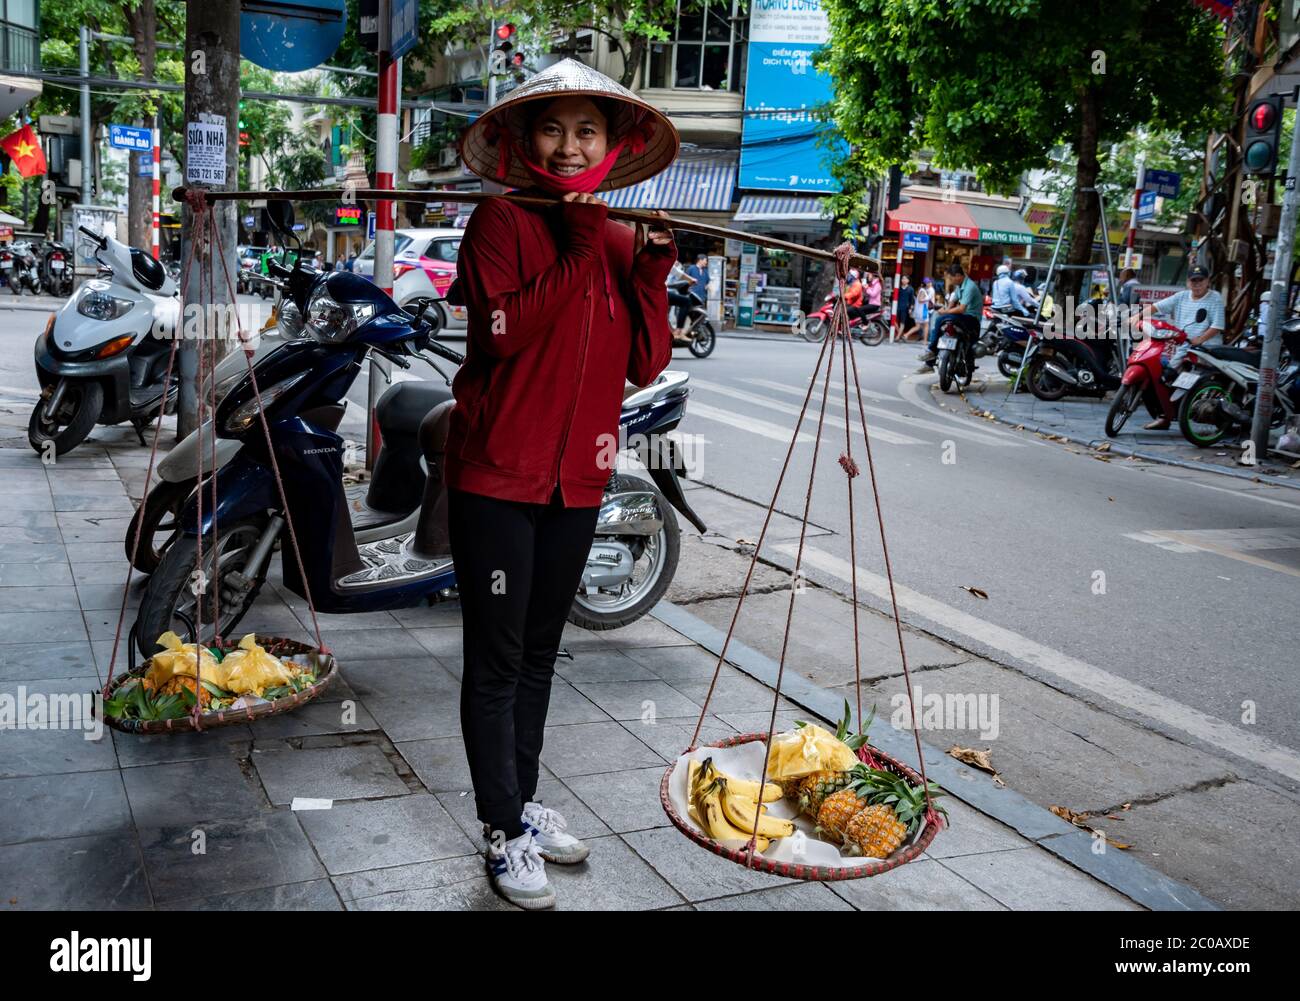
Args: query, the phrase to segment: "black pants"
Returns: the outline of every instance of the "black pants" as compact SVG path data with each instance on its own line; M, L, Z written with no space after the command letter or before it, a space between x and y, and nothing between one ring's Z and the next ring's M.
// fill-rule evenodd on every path
M669 304L675 308L675 329L680 329L684 327L690 309L693 305L694 301L690 295L670 289L668 293Z
M461 695L461 723L479 819L509 839L522 835L522 805L535 798L555 657L594 534L598 507L566 508L559 502L558 489L549 504L527 504L449 489L449 530L463 619L464 664Z
M881 307L873 304L864 304L860 306L851 306L847 307L847 313L850 319L865 319L878 313L881 311Z

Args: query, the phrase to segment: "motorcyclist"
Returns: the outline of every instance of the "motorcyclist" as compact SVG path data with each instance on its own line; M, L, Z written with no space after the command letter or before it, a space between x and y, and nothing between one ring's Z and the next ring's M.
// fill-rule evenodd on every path
M1015 305L1014 289L1015 283L1011 276L1011 269L1009 265L1004 264L998 266L991 292L991 308L1000 311L1011 311Z
M690 338L683 333L688 313L694 302L685 290L696 281L682 265L680 261L674 261L672 268L666 280L669 305L674 307L674 324L672 335L674 344L690 344Z
M924 365L923 371L931 371L938 357L938 341L944 328L952 322L969 329L972 343L978 336L980 319L983 306L983 294L979 287L966 273L960 260L954 258L948 266L945 273L946 281L953 286L956 293L956 301L937 311L931 329L927 352L920 357Z
M1026 286L1028 275L1026 269L1020 268L1014 271L1011 277L1013 282L1011 291L1013 311L1023 316L1031 316L1038 304L1038 297Z

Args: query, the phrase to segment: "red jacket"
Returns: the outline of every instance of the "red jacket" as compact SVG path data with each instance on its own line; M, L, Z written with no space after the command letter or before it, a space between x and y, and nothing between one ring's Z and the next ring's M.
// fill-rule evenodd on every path
M469 318L466 360L452 383L456 403L451 415L445 462L445 482L457 489L513 501L547 503L558 483L566 507L599 506L614 458L625 379L639 386L649 384L668 364L672 350L665 279L676 256L675 246L647 246L633 259L633 230L608 220L605 205L565 203L543 210L525 208L502 198L481 203L472 215L460 247L457 270Z

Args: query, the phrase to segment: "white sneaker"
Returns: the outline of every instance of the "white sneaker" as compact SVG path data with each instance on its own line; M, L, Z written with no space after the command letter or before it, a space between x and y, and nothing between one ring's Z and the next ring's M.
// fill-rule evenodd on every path
M565 832L566 821L556 810L547 808L536 802L529 802L524 805L522 819L526 832L531 833L537 844L539 852L544 860L559 864L576 864L584 861L591 851L582 841Z
M494 889L508 901L524 909L534 910L555 907L556 897L546 878L544 863L533 836L526 831L523 835L508 841L500 848L493 842L488 848L487 863Z

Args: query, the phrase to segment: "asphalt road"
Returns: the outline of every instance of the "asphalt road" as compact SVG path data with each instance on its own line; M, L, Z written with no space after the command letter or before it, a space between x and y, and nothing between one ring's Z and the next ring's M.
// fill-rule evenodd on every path
M1300 491L1119 459L1104 461L993 423L941 409L930 392L931 377L918 376L915 345L856 349L889 548L904 617L966 647L1184 740L1188 735L1293 790L1300 786L1300 724L1294 685L1297 657L1290 623L1300 602ZM697 445L700 482L765 505L770 500L820 348L803 343L723 338L713 356L700 361L678 350L672 366L690 371L693 390L682 432L704 437ZM842 370L836 361L809 515L809 524L831 532L808 538L803 565L811 578L848 593L850 546L845 476L837 462L845 444ZM861 433L853 433L853 453L864 473L855 483L857 563L867 602L886 608L887 592ZM821 389L819 382L791 460L777 509L801 518L812 461ZM987 592L987 601L970 594L964 585ZM789 565L794 551L771 554ZM1243 723L1243 712L1254 707L1254 723Z

